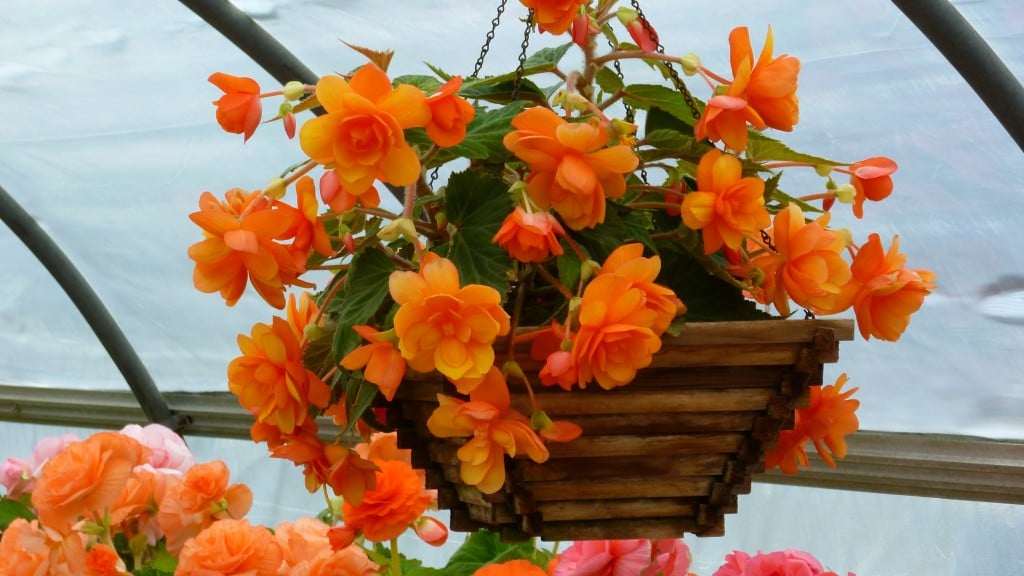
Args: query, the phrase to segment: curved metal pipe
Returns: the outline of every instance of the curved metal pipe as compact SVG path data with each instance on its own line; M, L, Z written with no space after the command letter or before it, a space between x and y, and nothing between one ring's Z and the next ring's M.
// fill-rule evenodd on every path
M1007 67L980 35L948 0L892 0L894 5L902 11L947 59L974 90L1020 148L1024 152L1024 88Z
M0 218L37 258L71 299L98 338L125 379L148 420L166 425L178 432L187 424L188 418L171 411L146 368L113 318L86 280L54 241L24 209L0 185Z

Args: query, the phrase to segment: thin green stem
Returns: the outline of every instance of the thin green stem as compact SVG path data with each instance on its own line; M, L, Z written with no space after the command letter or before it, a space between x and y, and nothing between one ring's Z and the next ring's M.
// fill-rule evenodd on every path
M401 576L401 572L400 557L398 551L398 541L397 537L390 540L390 576Z
M565 287L561 282L542 266L538 266L535 270L562 294L567 298L571 300L575 296L572 291Z

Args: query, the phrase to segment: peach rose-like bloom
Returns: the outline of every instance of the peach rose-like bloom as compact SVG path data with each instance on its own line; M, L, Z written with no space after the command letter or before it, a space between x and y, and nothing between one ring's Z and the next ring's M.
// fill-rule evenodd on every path
M128 576L127 568L115 549L109 546L102 544L95 544L88 552L86 556L83 576Z
M216 72L207 79L226 94L213 103L216 107L216 118L221 127L229 133L243 134L246 142L253 134L260 122L262 115L260 88L257 82L251 78L235 76L220 72Z
M735 156L712 149L702 157L697 170L697 189L686 194L681 205L681 215L684 222L691 229L703 231L704 252L711 255L724 245L734 250L741 246L745 237L757 233L771 224L771 218L764 204L764 183L760 178L742 176L742 165Z
M306 122L300 130L299 137L302 150L316 163L334 167L342 187L358 194L370 188L376 178L398 187L414 183L421 172L420 158L405 139L403 129L425 126L432 118L424 92L405 83L394 88L386 73L373 63L362 66L348 81L339 76L325 76L316 84L316 97L327 113Z
M368 344L355 349L344 357L340 362L341 366L348 370L354 370L363 369L364 379L376 385L388 401L392 400L405 374L406 368L406 362L401 353L395 346L389 334L380 332L370 326L364 325L353 326L353 328Z
M69 534L73 524L83 517L93 518L100 514L116 500L128 482L134 467L146 462L151 451L132 438L115 432L102 432L94 434L83 441L70 444L51 458L43 468L32 495L32 503L42 524L64 535Z
M304 262L297 263L286 246L277 241L292 237L301 216L298 211L284 204L263 198L258 191L248 192L238 189L231 189L225 195L226 202L220 202L210 192L203 192L199 202L200 210L189 215L190 219L203 229L206 238L188 248L188 255L195 263L193 281L195 288L204 293L220 292L228 306L233 306L242 295L248 282L271 307L284 308L285 301L283 293L286 283L293 283L304 270Z
M365 550L359 546L348 546L339 550L322 552L313 558L308 564L308 573L297 570L290 571L289 576L372 576L380 574L380 567L369 558Z
M600 274L617 274L630 280L630 286L640 289L645 295L645 308L655 313L655 320L651 327L656 334L661 335L675 318L686 311L686 307L671 289L654 282L660 272L661 259L656 255L646 259L643 255L643 245L639 243L631 243L615 249L605 260L601 267Z
M497 492L505 483L504 455L514 457L518 454L525 454L538 463L544 463L550 454L531 427L528 419L510 406L511 399L505 379L500 370L493 366L477 387L470 392L468 402L438 394L439 406L428 419L427 428L437 438L473 437L456 452L460 463L460 475L463 481L478 488L481 492L489 494Z
M0 574L14 576L37 576L50 574L53 567L51 560L56 560L56 553L51 549L49 541L45 532L36 520L29 521L22 518L16 518L9 525L0 538Z
M472 576L547 576L547 572L542 568L524 559L518 559L504 562L488 564L475 571Z
M894 186L891 175L898 170L898 165L892 160L886 157L872 157L855 163L843 172L850 173L850 183L854 186L856 193L854 198L853 213L858 218L862 218L864 202L868 200L875 201L881 201L890 195Z
M426 101L431 113L431 119L425 126L427 134L434 143L440 147L451 147L461 142L465 137L468 125L475 116L475 108L466 100L456 94L462 86L462 79L459 75L447 81L433 94L428 97Z
M578 369L580 388L595 379L602 388L609 389L628 384L636 376L636 371L651 364L653 354L661 348L661 339L652 329L658 318L657 312L647 307L647 299L643 290L633 286L627 277L617 274L600 274L589 284L584 292L579 311L579 327L573 342L572 354Z
M238 397L240 404L254 414L258 422L275 426L281 429L282 433L289 434L306 421L310 404L324 409L330 401L330 389L316 373L305 367L299 339L289 322L279 317L274 317L271 325L257 323L252 329L250 336L238 335L238 345L243 355L232 360L228 367L228 383L230 391Z
M330 552L331 546L328 536L329 525L317 519L304 517L292 522L283 522L277 525L274 530L274 536L282 551L283 563L290 568L298 566L303 563L307 563L322 552Z
M481 378L494 363L493 343L496 337L507 334L510 329L510 317L501 306L501 295L489 286L472 284L460 287L458 270L452 262L432 253L423 256L419 272L403 271L392 273L389 283L391 296L400 307L394 318L394 328L399 340L399 349L411 368L421 372L438 371L453 380Z
M906 255L899 253L899 238L895 236L889 250L885 253L878 234L870 234L868 242L861 246L851 265L853 280L844 292L853 292L852 303L861 335L867 340L873 336L886 341L897 341L909 324L911 315L921 307L925 297L929 295L934 287L935 274L927 270L911 270L905 268Z
M514 259L526 263L538 263L548 259L552 255L560 255L564 252L558 241L558 236L564 236L565 232L560 223L549 213L545 211L528 213L518 205L505 219L492 240L507 250Z
M596 121L570 123L546 107L532 107L518 114L511 122L516 130L506 135L503 141L505 147L528 165L530 173L526 179L528 195L544 210L553 208L573 230L583 230L604 222L606 210L606 198L619 198L624 194L626 187L624 175L638 167L639 159L629 146L620 144L609 147L610 138L607 130Z
M586 4L588 0L519 0L522 4L533 11L533 16L539 30L554 35L562 34L569 29L580 10L580 6Z
M377 460L373 462L379 467L375 488L367 490L362 500L358 505L345 501L343 505L343 517L346 525L361 531L369 541L385 542L398 537L425 511L430 502L430 496L425 492L423 479L409 464L395 460Z
M247 520L225 519L213 524L185 543L181 550L175 576L227 576L231 575L260 576L276 576L282 563L282 552L278 543L268 529L262 526L253 526Z
M229 470L221 460L194 465L180 480L168 486L157 517L158 523L165 533L168 551L176 554L187 541L218 520L242 518L248 512L252 504L252 491L243 484L229 484Z

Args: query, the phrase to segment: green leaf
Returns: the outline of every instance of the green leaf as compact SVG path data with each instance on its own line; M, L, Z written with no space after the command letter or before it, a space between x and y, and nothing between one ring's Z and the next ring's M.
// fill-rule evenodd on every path
M571 232L572 236L587 249L592 258L599 262L603 262L612 251L624 244L635 242L640 242L650 249L655 251L655 247L650 238L650 232L652 225L650 214L644 211L632 210L611 201L607 201L605 221L596 229L587 229Z
M498 82L480 81L476 82L470 81L465 83L459 93L463 98L483 100L499 104L507 104L522 100L534 102L538 104L546 103L546 94L534 82L527 78L521 78L518 93L515 88L515 77L511 79Z
M698 244L693 254L677 244L661 244L659 253L662 260L661 272L657 280L658 283L670 287L680 298L688 308L684 317L687 322L742 320L754 320L771 318L771 316L758 309L756 303L745 298L738 287L713 274L709 269L717 268L718 272L725 273L713 259L698 252L702 248Z
M660 108L691 127L691 132L695 120L691 111L678 91L661 85L633 84L625 88L625 102L636 108L647 110L653 107ZM701 103L695 99L699 109L703 107Z
M645 143L657 148L668 149L677 149L682 148L690 142L696 140L692 137L673 129L659 129L647 133L644 139Z
M560 46L544 48L529 56L524 63L522 75L524 77L556 70L558 63L572 45L571 42ZM516 77L515 71L504 74L477 79L466 79L463 90L469 87L475 87L499 84L506 82L514 81Z
M756 132L751 131L748 138L748 142L746 150L747 158L757 161L782 161L803 162L818 165L840 165L844 163L794 151L782 142Z
M379 249L369 248L354 257L346 275L345 285L340 292L328 305L328 311L337 315L337 324L333 342L332 352L336 359L341 359L359 344L361 337L351 328L356 325L364 324L377 313L386 297L389 297L389 278L395 267L391 260Z
M454 75L449 74L439 67L432 64L428 62L425 62L425 65L440 78L445 81L451 79Z
M467 170L452 175L446 188L445 211L449 221L456 229L449 244L448 258L453 261L459 270L462 285L481 284L493 287L504 297L509 291L507 272L511 265L511 259L506 250L491 241L504 220L513 209L507 186L501 179L482 171Z
M513 130L511 120L523 110L525 102L518 102L496 109L483 111L478 109L477 114L467 128L467 133L463 142L451 148L452 154L472 159L486 159L492 162L502 162L512 154L505 148L503 141L504 137ZM474 150L484 150L483 155L473 155Z
M373 384L360 377L351 377L345 383L345 404L347 420L347 425L341 433L342 437L347 436L353 429L358 421L362 418L378 395L379 389Z
M565 250L565 252L557 258L558 277L563 286L571 290L575 291L581 277L581 268L582 264L574 250Z
M427 94L431 94L437 90L443 83L433 76L423 75L403 75L393 79L393 85L406 84L410 84L420 89Z
M470 535L468 539L455 551L442 572L447 576L470 576L481 567L487 564L504 562L516 559L525 559L535 563L543 568L552 555L548 551L536 548L533 542L506 543L500 540L498 534L485 530L481 530Z
M36 517L30 507L21 502L4 497L0 497L0 532L7 529L11 522L18 518L23 518L30 521Z
M624 88L624 84L623 80L614 70L607 66L604 66L597 71L595 76L595 80L599 87L608 95L613 95Z

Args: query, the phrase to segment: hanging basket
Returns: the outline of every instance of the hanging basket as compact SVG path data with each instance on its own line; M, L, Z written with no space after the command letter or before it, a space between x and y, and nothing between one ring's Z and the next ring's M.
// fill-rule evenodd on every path
M458 395L439 378L418 375L409 379L416 384L401 386L388 419L398 428L400 447L413 449L413 465L426 471L428 488L437 488L439 507L450 510L453 531L496 530L507 540L539 535L544 541L679 537L688 532L701 536L724 535L724 515L737 511L737 495L750 492L751 474L763 471L765 451L773 447L782 428L792 428L795 408L806 405L809 386L822 384L822 365L838 361L838 341L853 339L853 320L782 320L688 324L679 337L666 339L650 367L642 370L630 385L608 391L592 383L587 389L567 392L555 387L535 390L539 404L552 419L570 419L581 426L584 434L573 442L548 445L551 459L540 465L528 459L506 458L506 482L502 491L489 495L461 482L456 452L466 439L439 439L430 435L425 423L437 404L437 394ZM512 406L529 415L531 405L525 389L511 382ZM520 362L535 383L541 365Z

